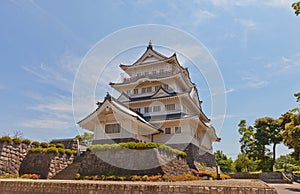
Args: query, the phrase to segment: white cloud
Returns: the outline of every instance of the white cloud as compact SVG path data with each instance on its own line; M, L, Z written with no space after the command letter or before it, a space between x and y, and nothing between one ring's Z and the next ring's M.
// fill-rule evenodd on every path
M235 19L235 21L239 23L241 25L246 29L249 30L255 30L257 25L254 21L250 20L242 19Z
M236 90L234 88L230 88L225 91L226 94L234 92Z
M284 73L295 72L299 72L300 62L300 53L294 53L294 54L287 56L282 56L275 61L272 62L265 65L264 67L272 70L272 75L275 75Z
M64 120L50 119L36 119L32 120L20 123L19 126L22 127L32 128L43 129L65 129L72 126L70 123Z
M81 59L81 58L70 54L69 52L66 52L60 59L57 63L53 64L45 64L43 63L38 66L22 66L21 68L27 72L31 73L32 74L38 78L38 80L46 84L49 84L57 87L65 91L67 91L71 92L73 87L73 82L76 71L80 63Z
M262 79L257 76L256 76L252 74L245 74L242 76L242 80L245 81L246 81L247 86L253 88L262 88L268 85L269 83L269 81L265 80Z

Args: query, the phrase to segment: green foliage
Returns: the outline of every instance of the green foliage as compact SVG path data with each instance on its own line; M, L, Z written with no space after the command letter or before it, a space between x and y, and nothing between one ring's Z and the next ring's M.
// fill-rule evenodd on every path
M229 158L221 151L219 150L214 153L214 156L217 163L220 167L221 171L225 173L234 172L235 170L234 164L231 158Z
M77 135L75 138L79 140L80 143L87 145L91 145L94 135L95 134L91 133L86 132L82 135Z
M300 1L298 2L294 2L291 6L294 10L295 15L297 15L297 17L300 13Z
M15 179L19 177L19 175L17 174L0 174L0 179Z
M58 153L63 154L65 154L65 149L63 148L57 148L58 152Z
M299 113L293 113L290 111L281 116L287 121L285 124L285 129L282 133L283 139L284 144L288 146L288 148L290 148L294 149L293 157L297 160L299 160L300 156L300 111L297 112Z
M56 147L56 144L48 144L48 147Z
M273 167L275 162L276 154L275 156L276 151L276 147L282 140L282 132L284 128L280 119L274 119L270 117L266 117L262 118L255 119L254 127L247 125L245 120L241 120L239 124L239 132L242 136L240 140L241 146L241 152L246 154L251 159L261 161L258 165L258 170L269 171L273 171ZM266 148L270 145L272 145L272 152Z
M11 137L7 136L3 136L0 138L0 142L3 143L3 142L12 143L12 141Z
M65 148L64 144L58 143L60 144L56 144L55 147L58 148Z
M76 155L77 152L73 150L69 149L65 149L65 153L68 155Z
M19 138L14 138L11 140L15 143L13 144L18 144L18 145L22 143L22 140Z
M132 149L145 150L143 149L157 148L163 151L169 152L177 155L184 158L188 155L185 152L175 149L169 146L163 144L159 144L151 142L146 143L142 142L121 142L123 143L115 144L95 144L89 147L88 150L95 152L97 151L110 150L115 150L123 148Z
M234 165L237 172L250 172L257 171L258 164L259 160L256 160L256 161L250 158L249 157L246 153L241 153L243 154L239 154L237 158L234 162Z
M30 145L31 144L31 140L27 139L23 139L25 140L22 140L22 144L23 143L27 145Z
M28 151L31 153L39 153L43 152L43 148L38 147L36 148L32 148Z
M54 147L48 147L50 148L46 148L46 153L51 153L58 154L59 153L58 148Z
M79 173L76 173L75 178L75 180L80 180L81 176Z
M37 147L41 146L40 145L40 143L36 141L32 142L31 145L33 145Z
M41 142L40 145L42 148L48 148L49 144L46 142Z
M296 160L295 159L291 154L286 154L288 155L283 155L276 159L275 164L276 171L277 170L282 171L286 171L290 172L294 171L298 168L300 168L300 162Z
M153 175L149 176L145 175L143 176L135 175L127 176L107 175L108 176L103 175L85 176L82 178L85 180L92 180L111 181L146 181L150 182L163 181L167 182L182 181L188 181L201 180L202 178L198 176L196 176L189 174L186 174L177 176L157 175ZM76 174L75 177L77 180L81 178L80 175L81 174ZM230 177L225 175L224 175L224 177Z

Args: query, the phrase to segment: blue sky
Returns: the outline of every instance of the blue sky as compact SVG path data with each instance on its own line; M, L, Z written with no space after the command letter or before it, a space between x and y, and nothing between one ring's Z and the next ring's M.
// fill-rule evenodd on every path
M81 61L88 51L100 40L117 30L132 26L144 24L157 24L168 25L190 33L205 45L217 62L221 71L225 83L227 98L227 109L225 121L222 129L217 129L223 142L214 144L215 150L220 149L229 156L235 158L239 151L237 125L241 119L246 119L252 125L255 119L266 116L276 117L297 105L293 94L300 91L299 77L300 71L300 49L299 45L300 23L300 17L295 16L290 6L292 1L286 0L269 0L264 1L252 0L153 1L149 0L127 1L32 1L21 1L11 0L0 2L0 54L1 60L0 83L0 135L12 135L14 130L19 130L23 132L25 137L35 140L46 141L55 138L73 137L82 131L76 127L73 116L72 99L73 82ZM210 95L204 82L196 83L203 103L203 109L209 116L210 112ZM282 145L278 150L278 154L288 153ZM102 93L98 93L100 102Z

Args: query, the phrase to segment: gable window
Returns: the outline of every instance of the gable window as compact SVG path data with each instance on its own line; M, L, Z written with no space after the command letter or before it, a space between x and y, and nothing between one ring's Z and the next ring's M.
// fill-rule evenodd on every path
M153 112L157 112L161 111L161 106L154 106L153 108Z
M165 128L165 134L171 134L171 128Z
M106 125L105 126L105 133L109 134L114 133L120 133L120 124L108 124Z
M127 90L126 93L129 94L131 93L131 90Z
M156 86L155 87L155 91L157 91L160 87L160 85Z
M147 89L146 88L142 88L142 94L146 93Z
M147 93L148 93L152 92L152 87L147 87Z
M136 112L140 112L140 108L136 108L134 109Z
M175 132L176 134L180 134L181 132L181 127L175 127Z
M165 110L170 111L175 110L175 104L169 104L165 105Z
M134 89L134 94L138 94L138 89Z
M144 107L144 112L147 113L152 112L152 107Z
M168 88L169 90L169 88L168 84L164 84L163 87L163 88L167 90Z

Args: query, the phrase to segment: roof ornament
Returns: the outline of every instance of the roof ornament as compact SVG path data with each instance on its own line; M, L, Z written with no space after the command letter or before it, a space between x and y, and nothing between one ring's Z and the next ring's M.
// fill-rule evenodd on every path
M111 95L107 92L105 99L107 99L107 100L111 101Z
M150 49L152 49L152 41L150 40L147 48Z

